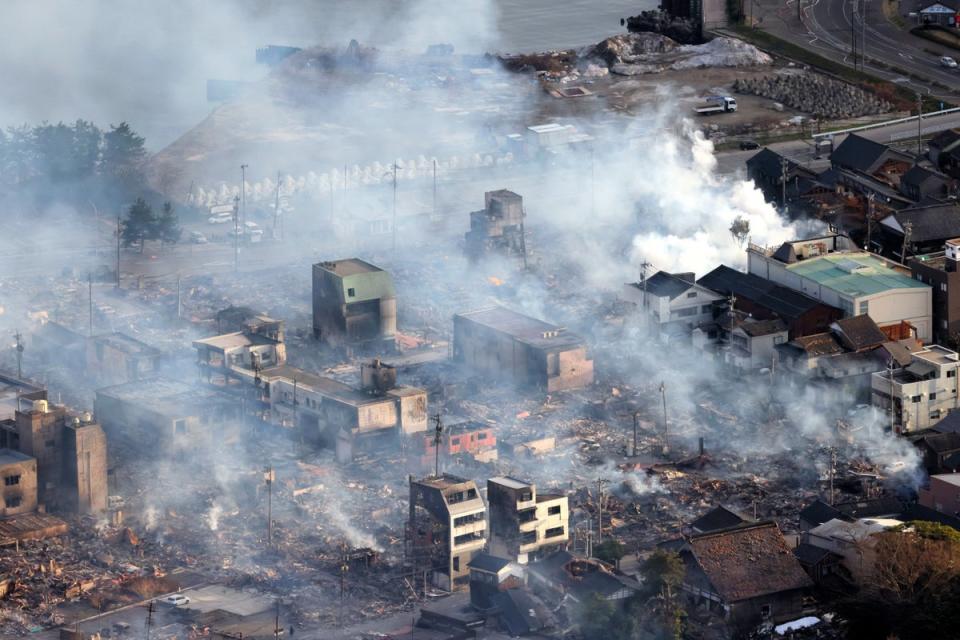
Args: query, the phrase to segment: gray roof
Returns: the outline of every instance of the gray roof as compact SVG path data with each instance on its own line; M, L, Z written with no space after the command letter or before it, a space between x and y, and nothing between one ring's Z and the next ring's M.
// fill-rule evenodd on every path
M647 293L657 297L668 297L672 300L694 286L695 281L694 273L683 273L673 274L662 271L659 271L647 280L645 285Z

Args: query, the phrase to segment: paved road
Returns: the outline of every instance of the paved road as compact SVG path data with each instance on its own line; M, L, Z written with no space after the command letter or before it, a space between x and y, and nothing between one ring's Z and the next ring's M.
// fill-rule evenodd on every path
M902 72L884 69L870 62L866 64L867 70L873 75L908 86L927 95L955 99L960 93L960 70L952 70L939 66L938 59L942 52L935 55L924 50L943 52L943 48L933 43L916 37L890 24L883 14L881 0L802 0L802 25L797 16L797 0L754 0L755 11L761 28L779 37L829 58L852 66L851 41L855 24L858 56L861 48L860 40L865 40L868 57L922 78L925 82L906 77ZM952 88L948 90L931 85L932 81ZM861 24L861 13L866 15L865 24Z

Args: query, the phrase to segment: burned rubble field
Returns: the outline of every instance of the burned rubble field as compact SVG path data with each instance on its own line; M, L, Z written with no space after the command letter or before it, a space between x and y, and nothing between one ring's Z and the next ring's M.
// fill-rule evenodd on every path
M23 545L23 554L4 554L0 570L16 580L10 596L2 602L0 633L13 634L60 624L199 582L215 582L239 588L251 587L283 601L298 624L334 627L413 608L419 597L403 564L409 474L432 472L433 461L399 448L371 452L339 466L329 451L311 449L283 429L260 427L241 440L220 443L216 451L199 450L166 462L161 474L150 454L125 441L111 446L111 495L123 495L124 523L118 526L88 518L72 522L67 537ZM440 458L441 470L468 478L514 475L570 497L572 542L597 521L598 481L606 481L603 499L604 534L618 537L632 550L648 550L718 503L778 521L784 533L797 532L796 512L821 493L827 478L810 467L828 468L827 443L792 438L790 451L781 444L796 428L775 403L763 401L762 383L751 397L733 397L729 388L706 386L674 399L667 381L669 451L665 454L660 380L647 374L629 348L630 330L618 305L576 289L563 264L540 264L540 272L495 284L484 276L443 284L436 276L445 255L438 251L413 261L398 260L393 268L399 291L444 286L445 295L409 295L401 330L432 349L447 350L449 317L464 306L513 302L525 286L549 287L553 315L590 338L593 355L603 375L588 389L540 397L465 376L443 359L402 369L404 381L430 390L432 412L493 426L498 440L554 435L555 448L537 457L501 455L497 462L481 463L465 458ZM211 276L184 281L184 309L194 326L172 336L155 319L168 315L176 292L150 284L127 301L148 311L113 322L141 339L169 347L183 362L182 371L193 371L188 336L207 333L210 315L227 302L246 304L288 318L291 361L324 362L309 334L309 281L297 275L279 278L274 270L233 276ZM836 495L865 490L862 479L880 476L868 461L847 456L840 447ZM58 302L50 318L81 326L86 303L80 285L52 290ZM339 378L356 374L353 363L325 369ZM262 471L270 464L277 477L269 496ZM267 508L276 523L268 544ZM637 456L630 456L637 419ZM41 285L19 281L6 287Z

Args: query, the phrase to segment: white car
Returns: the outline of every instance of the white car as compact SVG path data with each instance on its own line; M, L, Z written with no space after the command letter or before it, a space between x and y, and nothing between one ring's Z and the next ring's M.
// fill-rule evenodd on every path
M945 67L950 68L956 68L958 65L957 61L951 57L947 56L940 57L940 64Z
M162 599L162 602L176 607L185 605L190 603L191 601L189 597L179 594L175 594L166 597Z

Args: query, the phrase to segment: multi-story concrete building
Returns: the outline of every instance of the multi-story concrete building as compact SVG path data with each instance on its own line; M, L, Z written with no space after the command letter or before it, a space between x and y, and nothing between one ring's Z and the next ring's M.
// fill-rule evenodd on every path
M911 259L909 264L913 278L932 287L932 303L933 337L939 343L957 342L960 337L960 267L960 238L946 240L944 252L917 256Z
M38 497L37 474L37 460L16 450L8 449L0 449L0 471L2 499L0 506L0 517L8 517L31 512L37 508Z
M565 495L538 494L534 484L510 477L503 476L487 479L487 497L489 508L489 525L490 553L525 564L530 561L534 561L546 554L565 547L569 539L569 516L568 499Z
M750 244L748 248L749 272L797 291L841 310L845 317L867 314L882 328L909 324L919 339L929 341L932 337L932 292L929 286L910 277L901 267L867 252L858 250L846 236L832 234L821 237L786 243L773 250Z
M64 406L51 405L45 400L35 400L29 410L17 411L15 415L19 451L36 459L37 472L38 502L50 508L63 509L82 514L106 510L108 492L106 438L100 425L94 422L90 414L70 415Z
M313 265L313 328L315 337L332 346L350 348L363 346L371 349L391 352L395 349L396 321L397 310L395 290L390 274L380 268L359 259L354 258L329 262L323 262Z
M469 586L471 561L486 545L486 507L474 481L447 474L419 480L410 477L409 515L406 545L407 560L416 575L427 575L435 586L451 591L465 589Z
M506 378L518 385L534 386L549 392L580 388L591 384L593 380L593 363L583 339L565 329L501 307L500 306L454 315L454 360L472 367L489 376L498 379Z
M893 429L899 433L905 433L931 427L948 413L960 406L957 390L957 373L960 368L960 354L939 345L931 345L911 354L911 362L907 367L878 372L872 374L872 405L890 413L892 401Z
M643 282L625 284L621 296L623 300L635 304L643 315L642 319L649 322L651 331L657 334L663 339L689 337L693 329L703 323L712 321L714 317L714 303L725 297L695 282L695 273L683 273L673 274L660 271Z
M485 193L485 209L470 213L470 229L465 235L465 247L467 256L472 260L477 260L489 254L497 254L502 256L522 259L525 253L524 229L523 220L525 215L521 196L509 190L498 190Z
M960 516L960 473L932 475L928 486L920 489L919 494L919 504L934 509L939 512L952 516Z
M225 387L237 384L243 384L248 371L254 375L260 370L282 366L286 361L285 345L282 341L257 333L244 331L225 334L194 341L193 346L197 352L197 360L201 375L208 383L214 382Z

